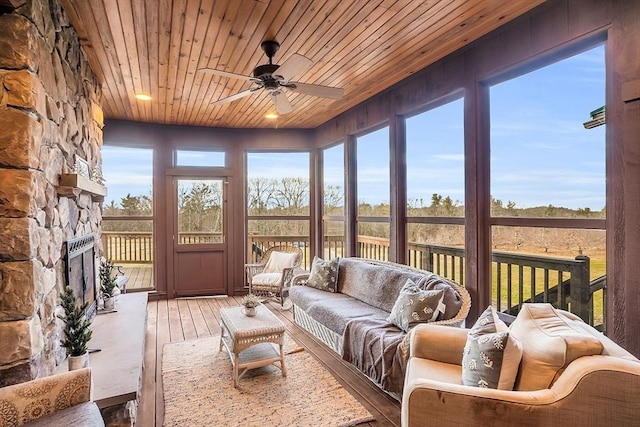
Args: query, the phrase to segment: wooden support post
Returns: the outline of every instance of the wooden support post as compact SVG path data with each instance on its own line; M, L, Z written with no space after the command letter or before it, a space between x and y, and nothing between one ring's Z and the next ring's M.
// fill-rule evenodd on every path
M572 273L570 281L570 290L569 301L571 305L571 312L577 315L588 324L592 315L592 311L590 287L590 260L589 256L579 255L574 259L578 262Z

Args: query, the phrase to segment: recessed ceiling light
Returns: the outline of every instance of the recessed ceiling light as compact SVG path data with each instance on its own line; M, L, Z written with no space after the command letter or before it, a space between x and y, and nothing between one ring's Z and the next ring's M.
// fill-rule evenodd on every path
M274 113L273 112L265 114L265 118L270 119L277 119L279 117L277 113Z
M139 93L134 96L139 100L145 101L149 101L152 100L152 97L148 94L143 93Z

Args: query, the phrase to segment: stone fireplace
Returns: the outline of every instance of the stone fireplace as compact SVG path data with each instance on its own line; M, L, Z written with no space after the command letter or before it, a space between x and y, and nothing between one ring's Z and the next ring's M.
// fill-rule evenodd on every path
M21 382L50 374L66 355L59 345L62 323L55 315L60 312L58 298L65 284L64 245L68 240L91 234L95 235L95 255L101 256L101 203L103 195L69 183L61 183L61 175L73 174L77 156L87 161L90 169L101 165L101 155L103 117L100 102L100 86L80 47L80 40L70 24L58 0L0 0L0 386Z

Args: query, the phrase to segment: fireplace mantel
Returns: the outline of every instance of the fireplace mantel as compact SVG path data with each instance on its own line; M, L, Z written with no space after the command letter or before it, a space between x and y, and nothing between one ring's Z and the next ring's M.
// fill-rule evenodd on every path
M97 200L103 200L107 193L107 188L104 186L84 176L77 174L61 174L60 179L60 185L57 189L57 193L62 196L77 198L82 192L90 193Z

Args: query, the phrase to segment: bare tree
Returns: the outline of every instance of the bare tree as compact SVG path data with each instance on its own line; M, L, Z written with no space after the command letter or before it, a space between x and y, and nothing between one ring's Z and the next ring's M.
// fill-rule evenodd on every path
M275 190L275 196L273 200L275 207L287 212L290 214L298 214L303 212L303 209L309 205L309 183L308 179L297 177L284 177Z
M252 215L258 215L266 213L275 196L276 191L277 181L273 179L258 177L260 178L253 178L249 179L247 189L247 199L249 214Z

